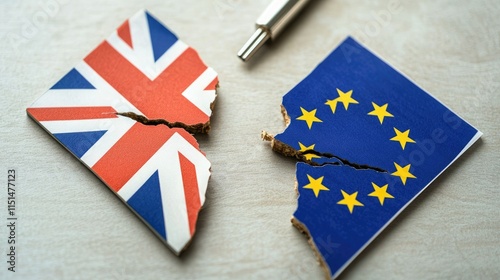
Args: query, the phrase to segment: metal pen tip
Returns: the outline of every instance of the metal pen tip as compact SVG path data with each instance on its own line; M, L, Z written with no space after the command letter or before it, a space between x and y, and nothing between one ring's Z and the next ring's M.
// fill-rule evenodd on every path
M245 62L251 58L262 46L269 38L270 36L268 31L261 27L259 27L245 44L240 50L238 53L238 57L240 57Z

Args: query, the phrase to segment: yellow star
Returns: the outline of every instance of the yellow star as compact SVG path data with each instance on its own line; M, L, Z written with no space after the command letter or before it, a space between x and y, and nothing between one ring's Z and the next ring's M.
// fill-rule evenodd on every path
M319 192L323 190L324 191L329 191L329 189L321 183L323 182L324 176L318 177L320 178L315 179L309 175L307 175L309 182L310 183L306 185L302 188L314 190L313 191L317 199L318 195L319 197Z
M331 109L333 114L335 114L336 109L338 101L336 100L339 98L335 98L337 99L329 100L327 98L327 102L325 102L325 105L329 105Z
M341 192L344 198L338 202L337 203L337 204L346 205L348 208L351 214L352 214L355 205L356 206L365 206L356 199L358 192L354 192L353 194L348 194L342 190L341 191Z
M400 143L402 148L404 151L406 143L415 143L415 141L409 137L409 135L410 129L406 130L407 131L402 132L395 128L394 129L394 130L396 134L397 135L389 140L401 142Z
M346 110L347 110L350 103L354 104L358 104L358 101L355 100L351 97L353 90L351 90L346 93L343 92L337 88L337 93L338 91L339 96L337 99L338 102L342 102Z
M348 108L349 104L358 104L358 101L354 100L351 96L352 96L353 90L351 90L346 93L337 88L337 92L340 96L332 100L328 100L325 104L330 106L332 113L335 113L337 105L338 102L342 102L346 111Z
M311 146L306 146L299 142L300 150L298 151L305 153L303 152L310 151L314 150L315 146L315 144L309 145ZM321 157L315 154L309 153L307 154L303 154L306 159L307 160L311 160L313 158L319 158Z
M297 117L297 120L301 120L306 121L306 122L310 130L311 128L313 123L316 122L322 122L322 120L321 120L315 116L317 109L311 110L313 111L308 111L301 107L300 107L302 114L301 116Z
M372 187L373 185L374 191L367 196L378 197L380 204L383 205L385 198L394 198L392 195L387 192L388 184L385 185L381 187L372 182Z
M394 117L392 114L387 111L388 104L387 103L381 106L379 106L373 102L372 103L374 110L368 113L368 115L377 116L381 124L383 123L384 117Z
M404 167L402 167L396 163L394 163L394 164L396 168L396 172L392 173L391 175L400 177L400 178L404 186L406 183L407 178L416 178L412 173L411 175L410 170L411 164L409 164Z

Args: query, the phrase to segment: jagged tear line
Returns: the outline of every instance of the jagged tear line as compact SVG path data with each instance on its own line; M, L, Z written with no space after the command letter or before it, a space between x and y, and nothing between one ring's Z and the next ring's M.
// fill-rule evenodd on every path
M308 150L304 152L299 152L296 154L304 156L308 154L312 154L325 158L333 159L332 158L336 159L342 163L344 165L352 167L359 170L373 170L382 173L389 173L385 170L380 168L367 165L362 165L354 163L351 162L345 159L339 157L332 154L326 153L321 153L314 150ZM338 162L327 162L320 164L312 162L310 162L315 163L310 165L320 166L331 165L338 165Z
M316 163L310 160L306 159L305 155L309 154L313 154L324 158L335 159L341 162L341 164L352 167L359 170L371 170L382 173L387 173L389 172L381 168L376 167L367 165L362 165L354 163L329 153L321 153L314 150L309 150L302 152L298 151L292 147L282 142L275 139L273 135L270 134L265 131L261 131L261 137L263 141L270 141L273 150L282 154L286 156L294 157L303 162L313 166L339 165L339 162L334 162Z
M165 125L170 128L181 128L192 134L202 133L205 134L209 132L210 128L210 120L206 123L202 123L191 125L187 125L181 122L170 122L166 120L162 119L153 119L151 120L142 115L137 114L132 112L123 112L119 113L115 113L118 115L130 118L136 121L145 125Z
M210 117L209 115L209 120L205 123L200 123L192 125L187 125L181 122L170 122L166 120L162 119L153 119L151 120L144 116L131 112L119 112L115 114L122 116L130 118L145 125L161 125L159 124L165 125L170 128L181 128L192 134L197 134L199 133L204 134L208 134L211 128ZM215 104L218 96L219 86L219 82L215 86L215 96L214 100L210 104L210 109L213 115Z
M305 159L301 157L299 160L312 166L319 167L330 165L339 166L343 166L345 165L341 162L330 162L318 163ZM303 155L307 154L305 153L301 154Z

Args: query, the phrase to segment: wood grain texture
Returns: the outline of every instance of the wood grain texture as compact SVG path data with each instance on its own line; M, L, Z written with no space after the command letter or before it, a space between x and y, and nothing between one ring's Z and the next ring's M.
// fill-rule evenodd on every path
M267 143L261 142L259 135L262 128L274 134L284 129L279 106L283 95L304 77L347 35L352 35L404 73L484 133L483 137L401 214L341 275L340 279L498 279L500 275L500 219L498 215L500 203L499 172L500 168L499 101L500 81L500 7L495 0L464 1L318 0L311 4L277 41L267 46L248 64L241 63L236 56L237 51L253 31L253 22L269 1L265 0L108 1L27 0L0 2L0 104L3 110L0 126L1 137L0 172L6 175L9 168L16 168L18 175L18 273L8 273L5 261L7 228L0 226L0 279L230 279L234 278L303 279L320 279L324 276L305 238L289 221L296 206L294 187L294 161L273 153ZM197 233L189 249L178 259L89 171L25 115L25 109L125 20L141 8L146 8L173 30L182 40L196 48L204 60L220 74L220 89L210 135L198 137L201 147L213 164L206 204L199 217ZM0 225L6 223L6 190L0 192Z

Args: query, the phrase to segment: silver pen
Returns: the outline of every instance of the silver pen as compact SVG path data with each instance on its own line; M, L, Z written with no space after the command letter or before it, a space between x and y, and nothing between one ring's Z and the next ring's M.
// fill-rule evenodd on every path
M245 61L249 60L262 46L268 39L273 40L282 32L284 28L310 0L273 0L269 6L265 10L256 21L257 30L255 32L240 50L238 53L238 57Z

